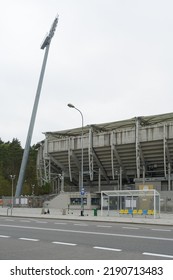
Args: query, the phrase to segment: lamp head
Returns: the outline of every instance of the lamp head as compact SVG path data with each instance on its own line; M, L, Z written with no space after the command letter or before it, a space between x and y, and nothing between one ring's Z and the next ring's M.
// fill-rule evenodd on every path
M75 108L76 107L72 104L70 102L67 106L71 108Z

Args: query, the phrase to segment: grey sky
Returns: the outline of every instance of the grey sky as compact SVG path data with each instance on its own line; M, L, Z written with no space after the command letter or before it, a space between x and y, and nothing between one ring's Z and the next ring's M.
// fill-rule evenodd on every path
M11 141L13 137L18 138L24 146L29 124L44 53L40 46L56 15L59 14L59 21L55 35L52 39L38 111L32 139L32 145L45 138L42 132L49 131L56 131L81 126L81 118L79 112L67 107L67 103L72 103L83 112L85 125L96 123L110 122L140 116L172 112L173 100L173 1L169 0L60 0L0 0L0 34L1 38L0 53L0 94L1 98L0 121L0 138L4 141Z

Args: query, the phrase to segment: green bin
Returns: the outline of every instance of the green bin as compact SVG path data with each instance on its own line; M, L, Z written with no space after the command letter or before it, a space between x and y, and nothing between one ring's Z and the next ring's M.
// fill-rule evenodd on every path
M94 216L97 216L97 208L95 208L94 211Z

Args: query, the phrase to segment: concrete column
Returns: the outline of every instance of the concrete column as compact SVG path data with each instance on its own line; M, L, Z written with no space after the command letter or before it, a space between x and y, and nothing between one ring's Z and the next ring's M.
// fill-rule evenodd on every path
M61 181L61 192L64 192L64 172L62 172Z
M168 166L168 191L172 190L171 189L171 166L169 161Z
M145 184L145 166L143 164L143 184Z
M136 118L136 164L137 174L137 178L140 178L140 154L139 139L139 120L140 119Z
M101 171L99 167L98 181L98 190L100 193L101 189Z
M79 194L81 191L81 172L79 170Z
M164 157L164 173L165 179L167 177L166 166L166 125L164 125L164 129L163 142Z
M120 165L120 170L119 183L119 189L122 190L122 167Z

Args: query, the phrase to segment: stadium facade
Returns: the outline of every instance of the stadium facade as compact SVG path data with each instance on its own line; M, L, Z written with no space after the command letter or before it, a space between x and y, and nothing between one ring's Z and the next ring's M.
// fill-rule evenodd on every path
M173 189L173 112L167 114L137 117L125 120L99 124L92 124L83 127L83 133L81 133L82 127L67 130L52 132L44 132L45 138L39 145L37 161L37 168L39 181L42 185L47 182L51 184L52 192L57 194L66 192L77 193L80 191L81 179L81 153L83 150L83 184L85 192L97 199L97 195L103 190L119 190L138 189L142 186L149 186L149 188L154 188L158 191L163 193L168 192L171 194Z

